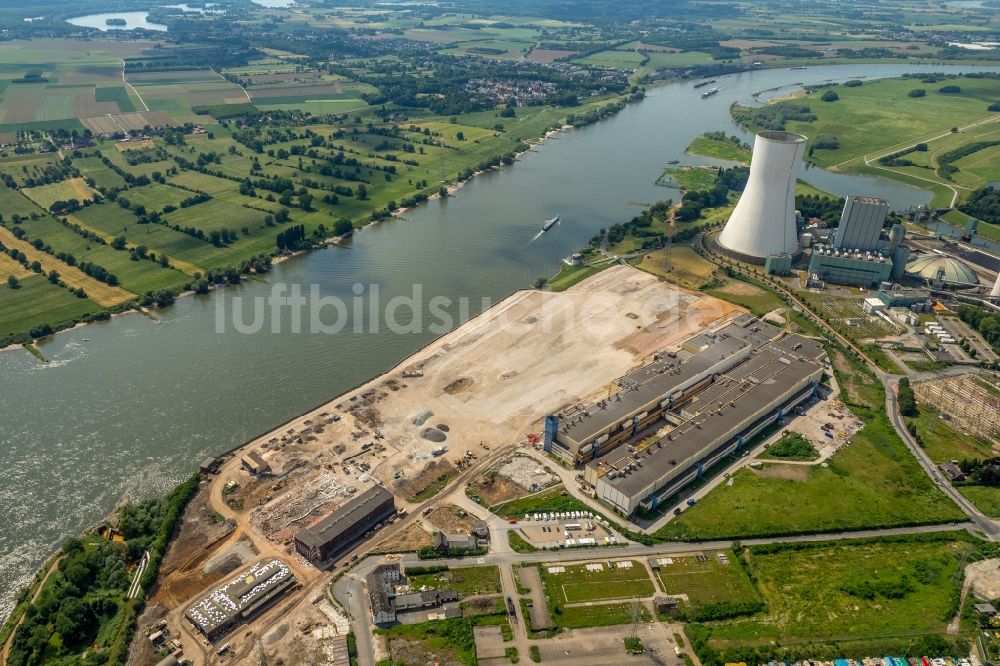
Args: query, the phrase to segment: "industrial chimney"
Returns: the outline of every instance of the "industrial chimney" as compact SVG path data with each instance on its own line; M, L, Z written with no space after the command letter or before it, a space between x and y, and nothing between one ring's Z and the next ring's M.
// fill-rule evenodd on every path
M800 250L795 227L795 185L807 138L801 135L782 131L765 131L756 135L747 186L718 239L720 246L741 259L761 263L769 256L798 254Z

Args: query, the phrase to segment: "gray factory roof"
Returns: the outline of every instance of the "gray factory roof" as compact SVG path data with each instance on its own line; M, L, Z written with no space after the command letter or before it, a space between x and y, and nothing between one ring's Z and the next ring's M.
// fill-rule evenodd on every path
M349 501L315 524L300 531L295 538L302 543L311 548L317 548L338 538L353 527L372 511L386 501L392 499L392 495L381 486L375 485L357 497Z
M238 576L231 579L195 603L185 614L207 635L211 635L220 627L226 625L242 615L248 615L295 581L293 574L284 562L278 559L268 559L254 564Z
M774 346L768 346L729 372L723 375L682 408L682 414L689 416L687 421L644 450L634 454L626 446L611 452L597 462L619 471L637 462L635 469L613 477L607 475L602 479L625 495L635 495L669 475L671 471L681 472L725 442L730 432L745 420L766 414L779 395L791 389L805 377L822 369L816 362L789 354Z
M669 394L679 385L702 374L726 357L747 346L746 342L738 338L717 336L716 343L683 361L678 358L665 356L632 372L617 380L622 390L610 398L593 405L578 413L566 415L560 424L560 434L580 444L585 443Z

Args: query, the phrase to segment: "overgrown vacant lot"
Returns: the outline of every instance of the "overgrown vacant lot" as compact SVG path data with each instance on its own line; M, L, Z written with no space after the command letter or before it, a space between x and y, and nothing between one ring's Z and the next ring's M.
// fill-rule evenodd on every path
M754 602L759 600L759 596L750 580L731 551L719 551L726 556L726 561L718 557L718 553L706 551L703 559L694 556L672 557L658 557L661 561L657 575L666 594L675 595L686 595L693 608L721 602L740 603ZM668 564L661 560L671 560Z
M960 572L965 563L987 556L996 550L995 545L981 542L962 532L896 539L845 541L830 543L787 544L750 547L744 553L768 611L749 618L694 626L689 633L696 644L705 642L712 652L718 651L720 659L730 661L749 656L748 650L760 650L759 655L784 653L791 657L809 650L818 658L827 658L826 652L877 654L904 650L911 641L927 641L927 635L942 634L957 612L961 581ZM912 651L923 655L924 644Z
M975 504L978 509L988 516L995 518L1000 518L1000 488L996 487L978 486L962 486L958 489L963 495Z
M428 588L433 589L454 589L460 597L489 594L497 594L501 592L501 586L499 570L496 566L489 566L457 567L438 572L411 574L408 570L406 574L408 583L414 589ZM425 567L411 567L409 568L418 571Z

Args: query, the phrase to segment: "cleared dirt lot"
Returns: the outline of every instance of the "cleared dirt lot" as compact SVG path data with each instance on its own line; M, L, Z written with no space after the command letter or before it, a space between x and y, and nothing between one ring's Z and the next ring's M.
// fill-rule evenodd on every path
M221 540L192 573L201 578L205 562L239 554L222 552L245 539L261 557L274 556L284 559L304 588L289 594L272 609L226 638L238 659L248 657L255 648L247 633L276 631L267 656L283 656L286 663L298 663L316 648L306 637L314 611L313 601L325 576L293 552L290 541L295 531L378 481L397 495L396 505L413 513L420 509L405 498L418 497L417 503L431 503L440 476L466 465L467 450L480 459L504 453L526 439L528 433L539 433L544 415L606 393L609 382L738 308L713 297L681 289L629 266L617 266L558 294L533 290L516 293L488 311L431 344L385 374L260 437L226 457L211 484L210 509L236 524L233 533ZM400 530L389 520L370 542L389 541L403 550L426 538L419 527ZM187 630L182 637L188 654L198 663L215 660L207 646ZM242 457L255 450L271 468L268 475L254 478L239 466ZM531 464L506 470L530 486L546 478ZM181 614L187 600L178 599L167 617L172 629L185 629ZM392 650L410 664L406 642L393 639ZM620 640L594 654L621 656ZM597 656L590 663L610 663ZM427 527L437 524L431 512Z
M658 624L641 624L636 635L642 640L646 650L645 654L625 657L623 639L630 634L631 627L623 625L598 628L572 630L550 639L538 642L543 664L563 664L577 666L602 666L618 663L627 658L629 664L656 664L672 666L680 666L684 664L683 658L675 654L673 632L680 632L680 627Z
M544 415L588 399L606 390L608 383L663 349L736 309L724 301L676 287L630 267L614 267L560 294L528 290L513 295L482 315L431 344L392 371L257 440L250 448L260 448L273 469L284 470L303 465L295 484L304 483L321 469L344 483L361 487L375 477L398 495L401 502L459 463L468 449L481 456L486 448L516 444L531 432L539 433ZM267 501L279 500L285 493L276 491Z

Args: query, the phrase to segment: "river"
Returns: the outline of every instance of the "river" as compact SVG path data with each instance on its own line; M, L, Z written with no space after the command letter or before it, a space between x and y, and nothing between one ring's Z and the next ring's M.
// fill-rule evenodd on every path
M601 228L630 218L642 209L632 204L676 197L677 191L653 185L667 162L708 163L682 154L692 137L707 130L737 131L727 113L731 102L753 103L753 93L801 83L893 76L920 69L913 66L867 64L793 70L762 70L719 78L720 93L703 101L687 82L650 89L647 99L598 124L554 136L511 167L479 176L450 199L430 202L392 221L357 232L349 248L327 248L278 264L269 278L198 297L185 298L158 314L159 321L135 314L61 334L39 346L50 363L43 366L24 350L0 353L0 490L0 618L9 613L15 591L26 583L62 540L105 516L123 496L142 497L163 492L194 471L203 456L224 451L388 369L435 337L430 331L398 335L383 328L364 334L295 334L290 332L247 334L215 331L218 300L267 295L275 283L317 285L322 294L353 298L353 285L378 285L383 301L421 285L425 296L467 297L471 314L512 292L556 271L562 259L586 243ZM805 176L814 184L841 195L856 193L885 196L898 208L929 201L930 194L890 181L812 171ZM563 221L532 242L543 220L559 213Z

